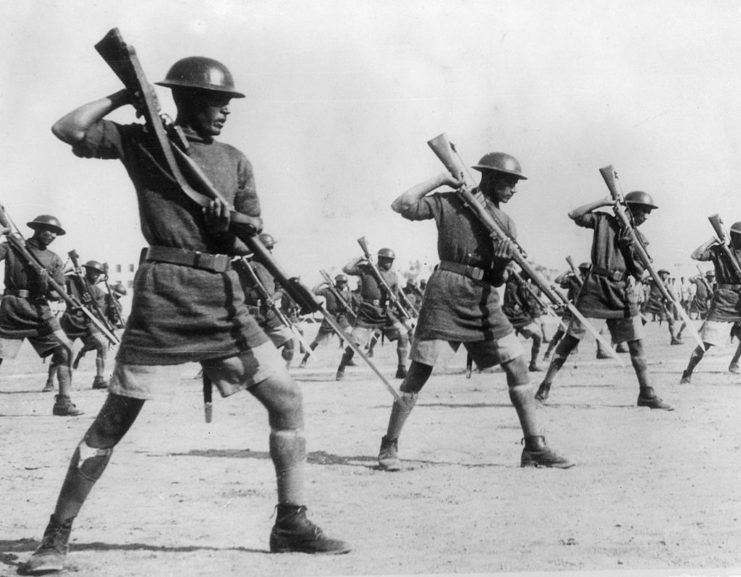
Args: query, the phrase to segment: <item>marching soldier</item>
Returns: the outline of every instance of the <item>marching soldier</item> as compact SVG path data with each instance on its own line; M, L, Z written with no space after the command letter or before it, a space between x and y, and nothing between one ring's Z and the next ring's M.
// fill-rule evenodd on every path
M338 301L337 297L328 284L322 283L313 289L313 293L324 298L327 310L337 321L343 330L347 331L352 328L351 320L346 309ZM351 292L348 285L347 277L344 273L336 274L334 281L336 290L340 298L344 299L348 306L351 306L352 298ZM316 335L310 345L311 351L315 350L319 345L330 337L335 332L332 326L324 318ZM310 352L307 351L304 356L298 368L304 368L310 356ZM339 336L341 344L343 341L342 336Z
M578 270L579 276L570 270L563 273L554 279L554 283L562 288L566 293L566 297L568 301L574 303L581 287L588 272L590 264L585 261L579 265ZM566 307L561 316L561 324L552 338L543 357L543 361L549 361L551 354L565 334L565 327L568 327L572 314Z
M258 232L261 227L260 208L251 165L239 150L216 140L231 113L230 100L245 96L236 90L231 73L221 62L205 57L187 57L174 64L161 84L170 88L177 108L176 125L182 128L190 147L190 156L226 200L215 199L203 206L186 197L172 176L173 166L152 165L160 155L152 155L149 150L164 149L152 128L139 124L122 125L104 118L116 109L131 105L141 108L141 102L127 88L74 109L55 123L52 130L59 139L71 145L76 156L121 160L135 186L142 231L149 245L136 272L132 307L120 344L106 402L77 447L41 544L26 563L25 572L35 574L63 569L72 523L93 487L103 473L117 445L135 421L145 401L169 381L179 382L179 364L196 361L223 396L247 389L268 411L270 454L275 467L278 500L275 523L270 533L271 552L344 553L350 549L344 542L326 537L307 517L304 490L305 439L303 435L303 405L300 389L290 377L278 352L249 313L237 273L231 267L232 256L246 253L246 249L230 230L230 208L239 213L241 222Z
M683 344L681 337L683 326L676 332L675 321L675 315L671 309L671 305L665 301L658 286L651 277L645 281L649 288L648 298L645 304L644 311L658 317L659 325L663 321L667 322L671 345L679 345ZM658 274L664 283L671 274L666 269L659 269Z
M72 365L73 369L77 369L81 360L87 351L96 350L96 373L92 385L92 389L107 389L107 380L105 376L105 366L108 348L108 341L92 322L80 310L75 310L68 306L60 322L63 329L72 343L79 338L83 344ZM99 261L91 260L83 264L85 280L79 278L74 274L68 276L67 288L69 293L85 306L88 301L94 302L96 308L102 312L106 310L106 293L97 285L99 278L106 272L104 267ZM88 296L84 281L92 293Z
M568 215L576 225L594 230L591 254L591 267L577 298L576 307L585 317L605 319L614 344L627 342L632 363L639 385L638 406L656 409L673 410L656 393L650 383L643 342L645 331L638 310L635 295L635 281L641 278L643 266L634 252L628 231L623 230L616 217L597 210L603 207L612 206L614 201L610 196L573 209ZM572 318L565 336L558 346L545 377L536 394L536 399L544 403L548 398L553 380L571 353L585 334L585 329L578 319ZM632 191L625 196L625 201L636 227L644 223L653 209L658 208L649 194L642 191Z
M741 221L733 224L730 230L730 257L722 249L714 237L699 247L692 253L691 258L703 262L713 262L717 284L713 292L709 311L700 331L704 347L697 346L691 355L687 366L682 375L680 383L685 384L690 383L694 369L700 363L706 351L712 347L724 344L728 340L729 328L733 329L734 324L741 321L741 280L734 270L741 262ZM738 357L734 357L729 366L729 372L738 373ZM735 259L735 263L729 262L729 258Z
M345 274L359 277L359 288L361 300L357 313L357 317L350 336L358 347L368 339L369 335L379 329L388 340L397 341L397 365L396 378L403 378L406 374L406 360L409 348L408 332L396 312L392 310L390 299L385 289L371 272L371 266L362 255L347 263L342 269ZM392 269L395 258L395 252L389 248L383 248L378 251L378 271L388 287L398 295L400 289L396 272ZM341 381L344 377L346 368L354 356L354 351L348 346L345 350L336 373L336 380Z
M510 400L516 409L524 436L520 465L565 468L573 465L548 447L537 422L535 405L523 348L501 308L497 289L505 280L505 270L512 257L512 243L504 240L493 241L489 233L456 193L450 192L431 193L443 185L457 187L461 184L447 172L412 187L393 201L392 209L406 219L414 221L434 219L437 226L440 264L428 280L420 310L412 346L409 371L400 388L400 397L393 403L385 436L381 440L378 461L380 469L391 471L402 469L398 453L398 440L407 419L416 404L418 396L438 361L458 350L463 343L472 360L481 370L500 364L506 374ZM519 180L524 179L519 162L507 153L485 154L474 168L482 173L480 184L474 192L486 202L487 210L500 222L512 239L516 235L514 222L499 206L513 198Z
M24 339L28 340L41 358L51 357L51 363L58 375L59 390L51 414L59 416L76 416L83 413L71 402L71 344L63 331L57 318L51 311L48 300L60 298L49 288L49 277L61 286L65 285L62 258L48 248L55 238L66 233L58 219L51 215L40 215L26 225L34 231L33 235L26 243L26 247L38 264L40 268L31 267L19 257L8 242L0 244L0 260L5 260L5 290L0 307L0 364L5 359L15 358Z

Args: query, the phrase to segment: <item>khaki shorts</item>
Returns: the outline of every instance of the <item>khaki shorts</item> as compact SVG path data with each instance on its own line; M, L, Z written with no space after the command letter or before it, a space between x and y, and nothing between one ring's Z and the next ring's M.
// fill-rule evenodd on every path
M611 336L612 344L616 344L628 341L639 340L645 338L645 330L642 322L640 316L617 319L597 319L591 318L587 319L594 328L599 330L605 322ZM580 340L584 337L587 331L579 319L573 317L569 323L567 334Z
M204 375L210 379L221 395L225 397L258 384L266 379L276 377L290 380L285 363L276 347L270 341L232 357L201 361ZM117 362L107 389L110 393L133 398L145 400L160 396L172 394L172 385L180 381L180 365L136 365Z
M413 339L410 355L410 359L426 365L433 366L438 362L447 362L458 350L462 343L479 369L484 369L510 361L524 354L524 348L514 332L513 332L500 339L471 342L466 342L438 340L423 340Z
M352 328L350 335L353 343L358 347L365 346L370 340L372 334L378 330L382 333L387 340L392 341L398 340L401 334L407 333L402 324L398 323L387 327L382 327L376 328L356 326Z
M72 348L65 334L61 331L49 333L42 336L27 337L27 339L39 356L43 358L53 353L58 347L63 346ZM0 359L15 359L19 352L24 339L22 338L18 339L0 338Z
M524 326L515 329L515 333L521 335L525 338L528 339L535 335L539 336L541 333L540 329L540 325L535 322L532 322Z
M699 331L702 341L714 346L722 346L726 344L730 337L730 330L733 325L733 322L712 321L705 320Z

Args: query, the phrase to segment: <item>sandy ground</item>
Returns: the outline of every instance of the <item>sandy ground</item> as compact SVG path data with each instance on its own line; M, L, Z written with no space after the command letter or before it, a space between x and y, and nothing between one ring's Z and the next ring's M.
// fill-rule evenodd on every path
M694 344L670 347L666 328L650 323L647 347L653 380L661 395L677 408L672 412L636 408L637 385L625 354L626 367L594 359L594 343L585 341L566 365L552 391L551 403L538 409L549 443L578 464L570 470L520 469L521 435L501 371L464 376L462 354L430 379L399 443L405 469L397 474L377 471L376 456L392 398L366 367L349 368L346 381L335 383L334 370L340 354L335 341L319 350L307 369L291 371L304 390L308 441L307 493L310 515L327 533L350 541L355 550L343 556L271 555L267 550L275 498L274 475L268 453L268 429L264 410L246 393L216 402L214 423L204 423L196 365L184 365L174 396L149 402L131 432L117 448L112 461L75 523L67 573L80 577L169 576L234 576L443 575L447 574L732 575L741 574L741 491L739 480L741 377L726 372L733 345L711 350L690 385L678 385L679 375ZM105 398L105 392L91 390L94 357L87 355L75 377L74 401L87 412L76 418L51 417L52 394L41 393L46 369L25 343L20 358L4 364L0 373L0 504L0 574L12 575L38 544L72 451ZM387 343L375 358L389 377L393 376L395 350Z

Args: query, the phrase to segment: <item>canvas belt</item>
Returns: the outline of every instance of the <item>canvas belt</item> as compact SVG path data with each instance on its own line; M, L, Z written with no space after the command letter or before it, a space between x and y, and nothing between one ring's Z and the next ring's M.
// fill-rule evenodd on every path
M386 301L378 299L364 299L363 302L368 303L374 306L384 306L386 305Z
M736 291L741 290L741 284L732 284L720 283L718 286L719 289L733 290Z
M151 261L181 265L199 269L207 270L218 273L225 272L231 268L231 260L228 255L207 253L171 247L157 246L150 246L142 250L140 262Z
M593 265L590 270L591 273L606 277L612 280L617 282L625 280L627 276L627 272L619 270L610 270L600 267Z
M29 290L23 289L5 289L4 295L13 296L20 298L30 298L31 294Z
M488 271L482 268L452 261L447 261L445 260L440 262L439 269L444 270L459 274L475 280L482 280L486 278Z

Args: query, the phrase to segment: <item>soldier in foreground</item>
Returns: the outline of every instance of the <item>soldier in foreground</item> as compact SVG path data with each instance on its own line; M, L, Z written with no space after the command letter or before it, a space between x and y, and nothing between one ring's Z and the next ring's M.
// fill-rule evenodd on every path
M269 447L276 474L278 501L275 523L270 535L271 552L344 553L350 549L344 542L328 538L307 518L304 489L305 447L302 394L290 377L278 352L248 312L239 279L230 265L232 255L247 252L241 242L229 231L229 206L219 199L202 206L186 197L174 180L155 168L143 142L155 149L161 145L143 124L122 125L104 118L124 105L142 106L127 89L76 108L56 122L52 131L80 157L121 159L136 187L142 231L149 244L135 277L133 303L116 360L106 402L75 451L41 544L30 558L24 570L32 574L62 570L73 521L110 460L115 447L135 421L145 401L163 384L178 385L180 363L199 362L205 374L224 396L246 389L267 409L270 428ZM194 159L213 184L256 233L261 229L260 208L250 163L238 149L216 141L231 112L230 100L245 96L236 90L230 71L220 62L205 57L191 57L176 61L161 84L170 88L177 108L176 124L184 130Z
M697 346L693 351L679 383L686 384L691 382L693 372L704 356L705 352L713 346L718 346L728 342L729 332L737 322L741 322L741 280L735 271L741 263L741 221L733 224L730 230L730 245L728 253L724 252L715 237L698 247L690 257L701 262L713 262L717 283L714 289L707 317L699 331L705 348ZM733 373L738 373L738 356L734 355L728 370ZM735 258L735 264L729 260ZM739 345L737 352L741 349Z
M637 306L635 294L635 283L641 276L644 268L632 249L630 237L621 227L615 216L599 211L600 208L613 205L611 196L578 207L570 212L569 216L578 226L594 230L591 252L591 266L575 304L585 318L605 319L614 344L627 342L631 360L639 385L638 406L656 409L673 410L656 393L650 382L643 342L645 331ZM579 319L572 318L566 335L559 344L543 381L536 394L536 400L547 402L553 381L566 360L586 333ZM659 208L645 191L635 191L627 194L625 200L636 228L644 223L653 209Z
M488 232L455 192L430 193L442 186L458 187L460 183L447 172L416 185L399 196L392 204L393 210L411 221L434 219L438 230L438 255L441 261L427 283L412 344L410 369L400 388L400 397L392 407L386 434L382 439L378 458L379 468L389 471L401 470L401 462L398 455L398 441L404 425L435 365L464 345L472 359L481 370L500 364L506 374L510 400L517 411L525 442L521 457L521 466L568 468L573 464L549 448L537 422L535 405L523 348L501 308L497 288L505 282L505 272L513 251L511 241L493 241ZM518 181L524 179L519 162L507 153L489 153L474 168L483 174L476 195L485 199L489 211L500 221L512 239L516 236L514 221L500 209L500 205L509 201L515 193Z
M63 261L59 256L48 248L57 236L64 235L65 231L56 217L49 215L40 215L26 225L35 232L26 243L26 248L36 260L38 267L31 267L19 257L9 243L0 244L0 260L5 260L5 289L0 308L0 365L4 359L15 359L24 339L28 340L41 358L51 357L50 366L54 366L58 376L59 390L51 414L58 416L76 416L83 413L71 402L71 344L63 331L57 318L51 311L49 300L59 298L49 286L49 277L64 287Z

